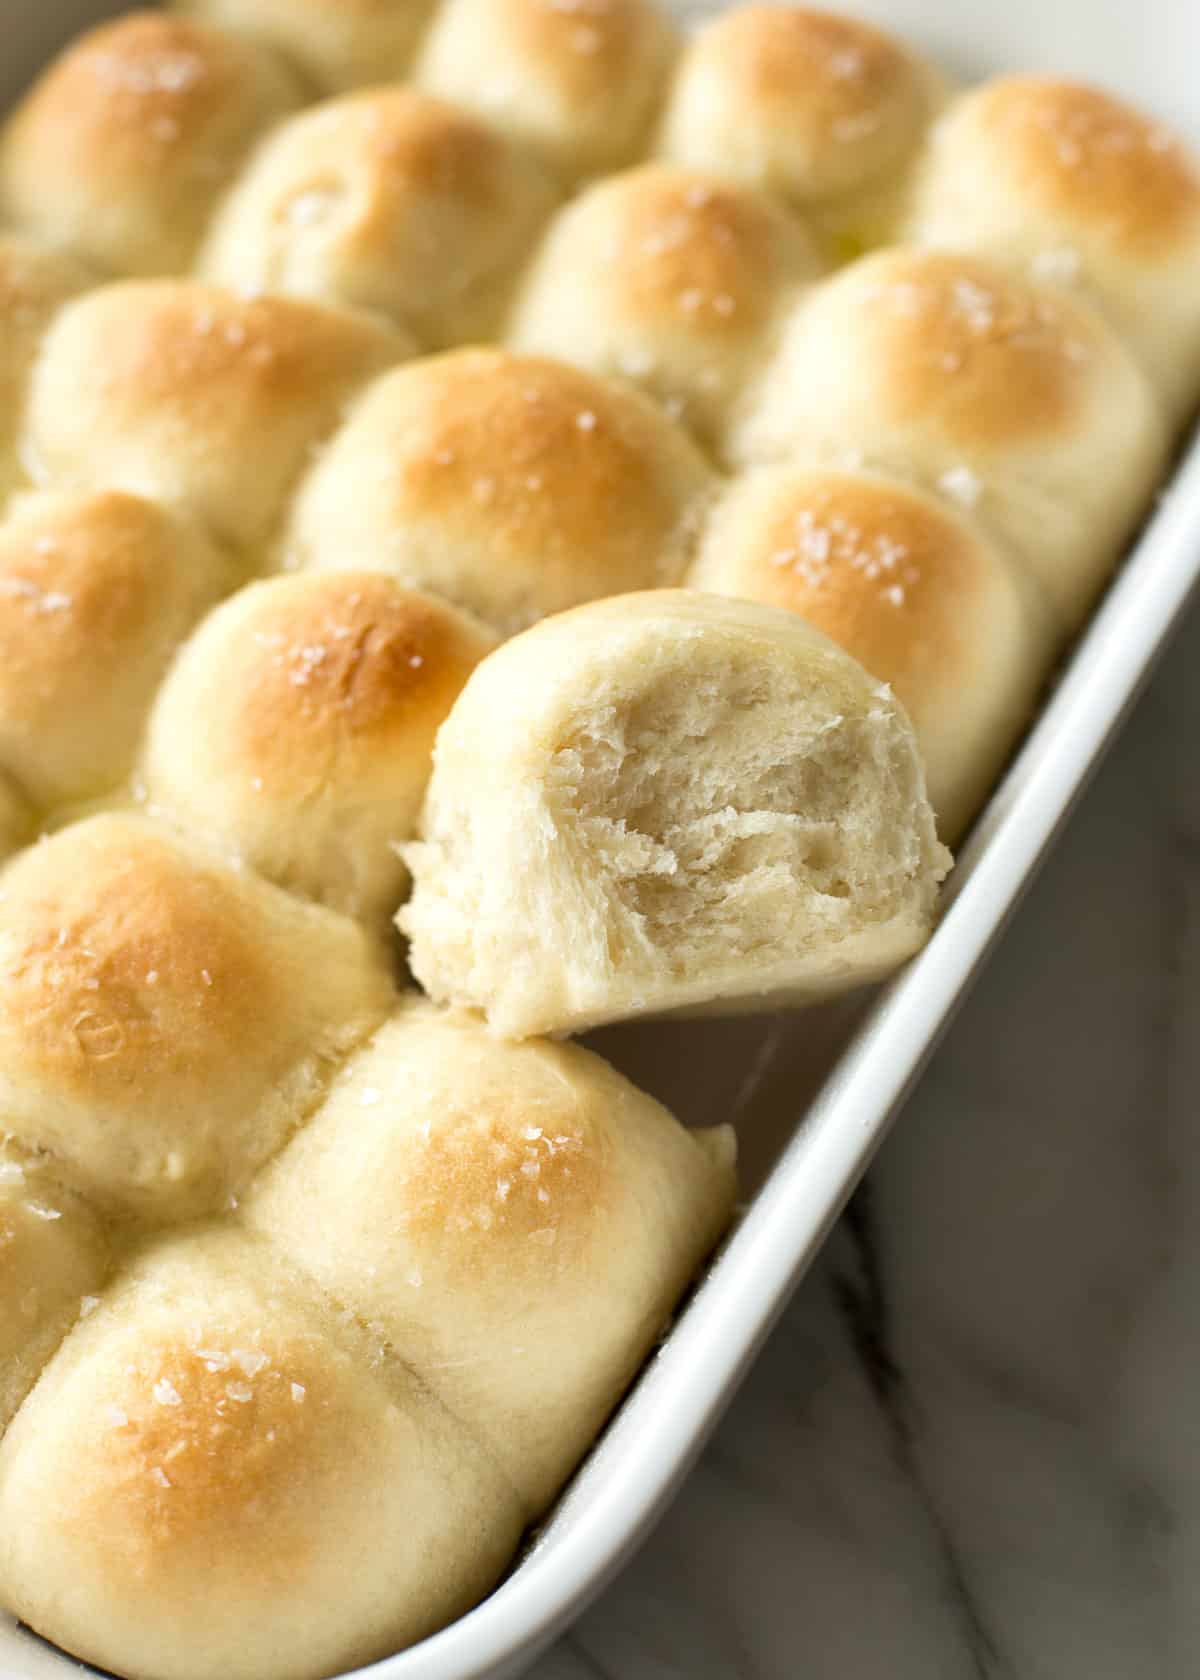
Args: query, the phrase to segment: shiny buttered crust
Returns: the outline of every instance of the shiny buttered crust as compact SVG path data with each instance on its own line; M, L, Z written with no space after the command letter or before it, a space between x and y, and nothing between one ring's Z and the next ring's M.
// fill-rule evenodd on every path
M389 1009L394 984L383 957L358 925L224 866L215 856L137 816L113 814L75 824L10 860L0 880L0 1133L54 1157L65 1181L105 1209L164 1221L222 1208L315 1106L332 1066L369 1033Z
M662 126L660 150L676 162L721 173L769 190L824 222L840 247L882 242L897 211L900 193L944 91L939 76L897 39L861 22L791 5L752 4L733 8L701 28L687 48L675 78Z
M414 70L418 82L494 123L538 152L553 169L568 179L623 167L643 150L676 48L676 31L663 13L647 0L492 0L443 0Z
M425 349L495 335L515 273L556 201L556 190L536 162L493 128L449 103L406 86L344 96L302 113L283 125L264 144L217 218L201 266L211 278L243 290L284 292L377 312L411 331Z
M422 1001L404 1006L350 1065L313 1121L261 1180L247 1217L383 1337L486 1446L517 1489L529 1515L545 1510L665 1327L679 1296L732 1217L735 1141L729 1128L693 1134L596 1056L571 1045L497 1042L473 1017L447 1015Z
M637 384L708 444L718 436L723 418L773 345L774 330L792 292L815 279L822 268L815 244L801 222L764 194L723 181L719 176L671 166L647 165L596 184L557 215L527 274L508 325L508 342L521 349L544 352Z
M714 484L713 475L686 436L641 395L551 360L481 348L454 352L400 369L374 385L300 491L288 540L292 564L318 570L370 567L388 571L408 587L434 591L471 610L505 633L550 613L602 596L678 582L690 558L700 517Z
M312 86L325 93L396 80L408 70L415 45L432 9L433 0L174 0L174 9L263 41L293 62Z
M43 73L10 120L0 140L0 200L12 221L111 273L154 275L186 270L217 201L261 134L301 103L301 87L286 65L257 44L193 20L146 10L103 24L79 38Z
M29 376L41 339L56 313L64 304L94 281L86 269L73 258L20 235L0 234L0 493L6 494L19 482L22 473L17 450L18 436Z
M953 845L964 831L1033 712L1053 647L1049 612L1021 569L966 517L899 480L873 474L847 474L783 465L750 472L734 482L714 509L688 580L691 586L794 611L853 655L872 675L891 686L913 725L925 764L929 793L942 839Z
M146 714L173 654L198 618L237 579L227 557L194 528L162 506L121 491L31 493L17 498L0 530L0 768L39 808L88 799L111 790L129 774L138 750Z
M1166 433L1158 404L1137 362L1100 317L1058 290L1030 284L972 256L897 248L863 259L802 299L783 335L781 349L732 429L728 453L739 465L795 457L838 467L866 465L910 476L970 510L1012 547L1044 588L1067 631L1078 627L1124 547L1166 466Z
M0 1140L0 1437L61 1341L79 1317L95 1307L109 1269L110 1253L102 1226L84 1202L60 1186L46 1163Z
M758 1007L826 995L879 976L919 948L931 928L936 892L950 859L937 841L912 728L887 690L837 647L790 612L699 593L661 591L600 602L546 621L498 650L477 669L440 732L420 842L406 849L415 891L398 921L411 940L412 971L432 997L481 1010L499 1035L562 1034L634 1014Z
M917 242L975 251L1046 281L1080 289L1097 303L1141 358L1174 418L1183 419L1194 404L1200 371L1200 169L1177 138L1115 97L1085 85L1045 77L1011 77L990 81L954 103L934 132L904 236Z
M46 339L33 378L23 441L43 476L56 483L97 488L120 487L173 504L225 543L251 550L267 541L313 448L337 425L350 399L372 376L409 353L410 344L363 315L277 296L249 297L196 280L116 282L78 299L59 314Z
M471 671L498 640L484 625L433 596L411 592L383 574L368 572L274 578L238 593L207 619L177 661L153 711L143 772L146 795L154 809L233 853L269 879L362 920L382 924L396 913L407 877L395 848L413 837L430 767L434 735Z
M260 1243L236 1230L205 1229L151 1245L69 1335L0 1444L0 1597L42 1635L104 1669L161 1680L310 1680L366 1664L424 1636L466 1609L495 1583L515 1547L522 1523L520 1502L498 1468L402 1364Z

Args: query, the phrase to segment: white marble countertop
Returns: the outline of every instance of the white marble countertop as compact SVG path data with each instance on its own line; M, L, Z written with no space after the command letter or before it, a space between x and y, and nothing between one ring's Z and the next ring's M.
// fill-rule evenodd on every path
M1194 610L822 1258L807 1279L704 1458L652 1539L609 1592L533 1672L535 1680L1017 1680L1186 1680L1200 1672L1200 777L1200 610Z

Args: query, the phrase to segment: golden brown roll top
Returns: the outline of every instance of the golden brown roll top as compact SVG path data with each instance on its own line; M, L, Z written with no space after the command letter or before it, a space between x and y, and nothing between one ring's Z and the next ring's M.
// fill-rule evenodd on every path
M164 1680L310 1680L366 1664L434 1631L491 1588L516 1546L521 1526L519 1502L498 1469L441 1406L344 1313L336 1311L266 1248L235 1230L211 1228L151 1245L70 1334L0 1444L0 1596L44 1637L106 1669Z
M299 66L309 84L323 92L334 92L362 85L396 80L407 71L415 46L432 8L433 0L173 0L175 9L265 42Z
M187 269L216 202L262 132L300 103L300 88L284 64L255 43L182 17L144 10L103 24L77 39L43 74L12 116L0 142L0 201L16 223L81 255L103 271L119 274L163 274Z
M795 289L814 280L821 268L816 249L801 223L766 196L694 170L651 164L594 185L557 215L524 280L509 324L508 338L517 348L545 352L642 387L708 444L713 442L746 381L770 349L780 315Z
M56 313L89 283L89 273L72 258L18 235L0 234L0 494L6 494L21 478L23 470L17 449L29 376L44 334Z
M67 1182L111 1210L164 1221L222 1207L315 1105L330 1068L386 1014L393 993L389 973L366 934L351 922L226 868L210 854L135 816L110 815L73 825L8 862L0 880L0 1128L30 1150L49 1150Z
M353 572L273 579L241 591L208 618L180 656L154 708L143 771L147 797L155 809L242 859L270 880L360 919L382 923L396 912L407 876L395 847L413 836L430 769L434 735L473 667L497 642L483 624L436 598L408 591L385 574Z
M735 1197L733 1132L691 1133L597 1057L572 1045L499 1043L474 1018L445 1016L425 1002L405 1004L346 1070L315 1119L257 1186L247 1217L313 1274L330 1293L371 1324L488 1449L517 1488L530 1517L544 1511L664 1329L681 1292L725 1229Z
M1195 403L1200 379L1200 164L1171 133L1105 91L1059 78L1016 76L993 80L959 98L936 127L905 234L922 243L974 251L1047 282L1078 288L1101 308L1144 364L1173 419L1181 419Z
M889 238L903 187L943 92L937 73L896 39L864 23L821 11L787 5L752 4L734 7L700 29L685 52L668 103L660 144L664 155L680 163L714 171L769 190L820 219L842 256Z
M213 228L201 265L210 277L240 289L285 292L375 311L410 330L426 350L494 334L515 273L555 201L555 190L534 160L495 129L456 107L412 88L398 87L345 96L299 114L270 136L231 193Z
M794 611L853 655L872 675L889 684L910 718L920 746L940 836L952 845L960 838L1030 717L1054 647L1049 610L1016 564L963 515L901 481L875 474L846 474L783 465L755 470L734 481L713 510L688 581L693 586Z
M361 315L281 297L248 297L194 280L128 281L100 288L67 307L52 326L33 377L24 442L41 475L61 485L97 488L118 487L174 504L229 545L252 549L266 542L313 447L336 426L351 396L376 373L408 353L408 343Z
M101 1226L85 1204L60 1186L43 1160L21 1152L0 1138L0 1438L58 1345L79 1316L93 1308L110 1266L108 1246Z
M689 439L641 396L573 368L541 358L483 349L459 351L415 363L382 379L370 390L300 490L289 535L292 562L310 570L381 569L411 588L433 591L471 610L501 631L512 631L548 613L603 595L679 581L713 477Z
M91 798L116 786L130 772L152 698L173 654L200 615L236 578L229 562L199 532L157 504L121 491L28 494L17 499L0 531L0 768L40 808Z
M474 0L443 0L423 45L414 75L420 84L459 103L530 146L559 174L569 179L625 166L644 148L676 47L676 33L663 12L643 0Z
M1159 405L1131 354L1097 315L1060 292L1016 279L979 258L932 251L891 250L864 259L806 295L785 330L780 350L730 433L729 453L739 465L793 457L837 467L864 465L907 475L961 504L1013 546L1050 597L1066 630L1076 628L1125 545L1165 464L1165 436Z
M841 990L887 972L925 942L949 856L937 842L916 743L890 693L836 646L791 613L690 591L659 591L598 602L548 620L491 654L471 677L439 735L420 842L405 849L416 887L398 922L411 939L412 970L431 997L482 1010L498 1035L559 1034L638 1014L768 1008Z

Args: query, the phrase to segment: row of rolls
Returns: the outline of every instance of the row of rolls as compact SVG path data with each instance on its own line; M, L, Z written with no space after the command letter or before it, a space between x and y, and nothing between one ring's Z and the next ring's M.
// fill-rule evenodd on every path
M736 1185L732 1131L692 1132L567 1034L638 1014L798 1002L884 975L927 937L949 859L1150 501L1200 381L1200 174L1176 140L1109 96L1051 79L1013 78L961 93L907 47L847 19L765 5L733 11L682 43L664 17L630 0L200 0L100 27L50 66L0 137L0 483L0 927L0 1602L71 1653L136 1680L313 1680L386 1654L442 1626L488 1591L578 1462L733 1215ZM424 998L397 979L396 912Z

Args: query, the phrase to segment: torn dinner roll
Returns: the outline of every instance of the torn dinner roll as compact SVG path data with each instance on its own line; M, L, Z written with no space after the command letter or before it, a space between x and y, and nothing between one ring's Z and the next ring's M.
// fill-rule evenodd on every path
M234 1228L205 1227L149 1245L65 1341L0 1444L0 1594L30 1627L71 1654L116 1673L166 1680L311 1680L355 1669L434 1632L489 1591L509 1560L522 1527L519 1501L498 1468L400 1362L384 1356L375 1340L267 1248Z
M895 478L784 465L756 469L733 481L713 510L688 581L690 586L788 609L830 637L896 693L916 731L941 839L956 844L1031 717L1055 647L1049 608L1020 568L965 515Z
M412 55L433 6L433 0L175 0L175 9L267 43L297 65L311 85L325 93L399 79L408 70Z
M600 596L680 581L715 477L689 439L638 394L549 359L474 348L416 362L379 381L367 394L300 490L287 539L291 563L311 570L381 569L411 588L441 593L507 634L543 616Z
M340 1078L311 1124L259 1182L247 1217L365 1322L372 1323L445 1406L482 1440L518 1490L531 1517L544 1511L621 1396L733 1213L735 1140L730 1128L692 1133L594 1054L571 1045L499 1043L472 1017L447 1015L423 1001L404 1004Z
M100 1223L82 1200L60 1187L46 1161L18 1150L4 1140L0 1120L0 1438L58 1346L77 1319L94 1308L110 1266L109 1246Z
M155 809L235 855L272 881L367 922L383 923L397 911L407 877L396 848L413 837L430 768L434 735L472 669L497 643L493 631L440 599L407 590L385 575L364 572L277 578L253 585L231 598L204 622L175 664L154 708L143 769L146 796Z
M666 109L660 144L663 155L681 164L711 170L770 191L819 220L839 257L854 255L890 239L910 174L930 123L944 96L942 79L932 67L900 41L866 23L819 10L776 4L751 4L731 8L702 26L684 53Z
M607 600L555 617L503 646L477 669L441 730L419 843L405 849L416 886L398 921L410 938L412 971L434 999L480 1009L498 1035L560 1034L639 1014L769 1008L826 995L882 976L921 946L931 929L938 884L951 861L936 836L912 729L889 692L831 642L789 612L699 593L662 591Z
M211 852L137 816L111 813L71 825L9 861L0 879L0 1129L26 1148L50 1152L66 1182L108 1210L163 1222L222 1208L315 1105L334 1066L387 1014L394 986L382 953L357 925L226 867Z
M410 344L367 317L325 306L276 296L248 297L192 279L116 283L90 293L68 306L53 324L34 374L24 439L44 478L61 485L95 488L119 487L176 505L222 541L244 551L266 544L314 447L337 425L352 395L374 375L410 352Z
M27 469L20 459L19 438L30 373L44 335L57 311L91 282L88 271L72 257L20 235L0 234L0 494L6 494L19 485Z
M242 290L281 292L372 311L409 330L426 350L494 335L518 267L555 203L557 191L532 157L472 114L408 86L350 94L304 111L274 131L234 186L212 230L200 266L209 277Z
M154 694L174 653L203 611L233 584L237 576L228 559L195 528L160 505L121 491L30 493L17 498L0 530L0 768L41 808L93 798L116 787L131 771Z
M643 150L676 48L676 32L667 15L648 0L442 0L413 72L419 84L468 108L534 149L558 174L571 179L625 166Z
M1065 633L1078 628L1131 536L1166 465L1166 435L1158 402L1132 355L1097 314L1058 291L1020 280L979 258L928 250L895 249L865 258L809 293L795 309L777 355L731 431L729 454L740 465L795 457L831 467L864 466L909 476L967 509L1011 547L1051 599Z
M963 95L936 125L904 235L915 242L972 251L1046 282L1077 289L1097 304L1142 361L1173 420L1183 420L1194 406L1200 378L1200 162L1166 129L1106 91L1051 77L1011 76L993 80Z
M730 409L773 346L774 332L794 291L816 279L823 265L802 223L765 195L699 171L655 164L628 171L595 184L557 214L524 279L508 326L508 341L519 349L556 355L602 374L626 379L659 400L671 414L711 446L720 435Z
M18 106L0 137L0 201L15 223L75 253L109 274L150 275L183 272L190 264L212 211L261 134L300 104L301 88L284 64L259 45L190 19L147 9L101 24L72 43L45 71Z

